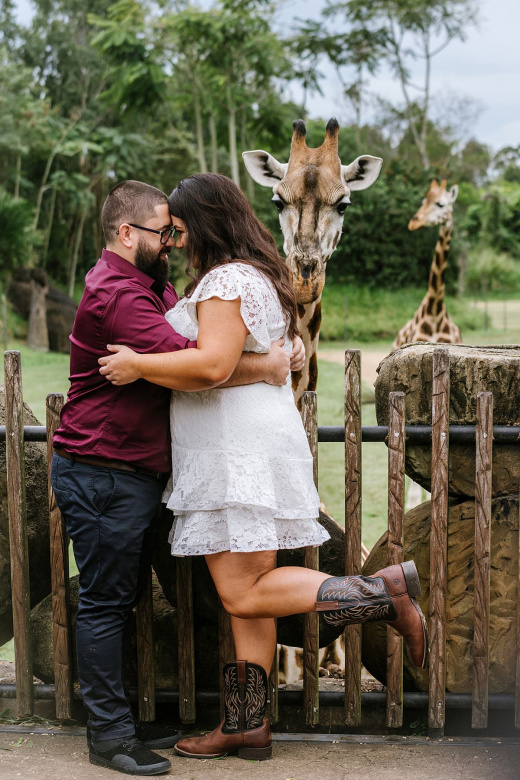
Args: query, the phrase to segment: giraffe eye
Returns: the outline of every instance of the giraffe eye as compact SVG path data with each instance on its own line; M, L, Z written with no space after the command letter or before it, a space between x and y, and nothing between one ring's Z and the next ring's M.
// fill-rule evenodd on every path
M345 212L347 208L347 207L351 205L350 202L346 201L341 201L336 205L336 209L337 209L339 215L343 216Z
M443 208L444 206L445 205L441 202L436 202L436 204L435 205L440 208Z
M279 196L275 195L270 202L274 203L274 204L280 214L282 212L286 204L282 200Z

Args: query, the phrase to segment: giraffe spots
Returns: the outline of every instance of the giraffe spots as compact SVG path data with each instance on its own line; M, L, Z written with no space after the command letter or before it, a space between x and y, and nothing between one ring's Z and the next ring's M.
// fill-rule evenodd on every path
M316 352L310 356L309 363L309 375L308 384L306 389L313 391L316 389L318 372L317 365L317 357Z
M303 304L299 303L298 303L297 307L298 311L298 317L301 319L303 319L305 315L305 307Z
M302 370L298 370L300 371L292 372L291 380L292 388L293 392L297 392L296 391L302 378Z
M425 321L422 324L422 332L426 335L431 336L433 332L432 328L429 322Z
M437 275L434 273L432 273L430 279L430 287L435 291L437 291L438 286L437 281Z
M313 342L319 331L322 317L321 312L321 303L318 303L315 308L314 312L308 324L308 332L311 340Z

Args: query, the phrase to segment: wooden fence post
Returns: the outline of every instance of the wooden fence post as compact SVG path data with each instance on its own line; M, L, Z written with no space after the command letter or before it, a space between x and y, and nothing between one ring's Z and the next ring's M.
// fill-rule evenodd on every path
M303 694L306 725L313 726L319 724L319 614L314 612L304 614L303 678ZM317 396L315 392L308 391L303 394L302 401L302 417L314 463L313 474L316 487L318 487L318 438L317 415ZM304 566L310 569L319 570L319 547L305 547L304 552Z
M152 573L150 568L147 574L147 580L144 590L135 610L136 618L137 654L138 698L139 719L148 722L155 720L155 676L153 630L153 606Z
M187 724L194 723L196 718L195 687L194 619L192 573L192 560L188 557L177 557L176 562L178 633L178 667L179 689L179 713L182 722Z
M519 502L518 521L518 560L517 583L517 618L516 641L516 664L515 699L515 727L520 729L520 493L518 497Z
M24 435L21 360L20 353L16 351L7 351L4 355L4 363L6 402L6 446L8 503L12 594L16 684L17 688L17 717L31 716L34 712L33 669L30 624L30 597L25 480Z
M388 537L387 562L389 566L402 563L403 555L404 488L405 438L404 392L391 392L389 396L388 466ZM386 726L393 728L402 726L403 720L403 649L402 638L391 626L387 626L387 701Z
M476 455L475 515L475 549L473 669L472 714L472 728L486 728L488 720L488 653L490 594L491 507L492 479L493 397L491 392L480 392L477 396Z
M446 617L448 482L449 438L449 395L450 391L449 378L449 354L446 349L436 348L433 355L432 412L432 483L431 506L430 559L430 651L429 674L429 732L431 737L441 737L444 733L445 711L446 657Z
M72 651L69 572L69 542L63 518L56 502L50 478L53 450L52 442L53 434L59 426L60 414L64 400L62 394L49 394L46 400L47 453L48 471L49 520L50 538L51 578L53 626L53 645L54 661L56 718L61 720L72 719L73 704Z
M361 409L361 350L346 350L345 355L345 574L351 576L361 574L361 558L362 544L361 540L362 474L361 450L362 444ZM362 626L358 624L347 626L344 631L345 647L345 723L349 726L358 726L361 722L361 648Z
M230 616L227 612L219 598L218 603L218 625L219 647L219 669L220 691L220 718L224 719L224 694L223 671L224 665L235 661L235 654L234 643L231 625L231 620Z

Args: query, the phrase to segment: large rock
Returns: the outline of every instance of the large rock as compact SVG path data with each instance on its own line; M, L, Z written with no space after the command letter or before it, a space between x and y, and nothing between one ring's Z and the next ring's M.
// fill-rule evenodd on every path
M518 519L519 505L517 496L503 496L492 499L491 546L489 653L489 692L494 693L510 693L514 690L515 682L518 557ZM446 690L457 693L470 693L472 689L472 657L474 589L474 500L451 505L448 523L447 660ZM406 513L404 527L404 557L415 561L421 582L422 594L418 601L427 619L429 615L430 519L430 502L426 502ZM386 682L386 628L384 624L372 623L363 625L363 663L372 675L382 682ZM405 689L428 691L428 672L416 668L405 650L404 671ZM387 539L385 534L375 545L363 568L363 574L370 575L387 564Z
M153 627L155 679L156 688L174 689L178 687L178 657L177 612L165 597L155 577L153 583L153 594L154 612ZM52 599L50 595L31 612L31 626L34 664L34 675L46 683L54 683L52 632ZM198 619L195 623L195 665L197 686L205 690L218 690L218 637L216 624ZM125 629L123 664L123 679L126 686L137 686L137 653L135 613L132 613ZM73 679L75 683L78 679L75 640L74 642L78 596L78 576L71 578L70 587L73 660Z
M51 591L50 574L49 521L48 498L46 444L25 442L25 459L28 541L30 580L30 596L31 606L35 605ZM13 634L12 619L8 509L7 502L6 453L5 442L0 444L0 645L10 640ZM40 424L28 406L24 403L24 425L36 425ZM0 384L0 425L5 425L5 388Z
M176 605L176 559L171 556L167 539L172 523L173 514L163 507L157 541L154 548L153 567L166 596L172 605ZM216 590L203 556L192 557L194 606L195 615L208 621L216 623L218 600ZM324 513L320 512L320 522L331 535L331 539L321 546L319 551L320 569L329 573L333 576L338 576L344 573L344 530L334 520ZM303 641L303 615L295 615L278 619L278 641L283 644L301 648ZM297 550L283 550L278 553L278 566L303 566L303 549ZM325 646L334 641L342 631L320 620L320 646Z
M477 347L461 345L442 345L449 352L450 368L450 425L476 425L477 393L490 390L493 394L493 425L520 425L520 345ZM378 425L387 425L389 413L388 395L392 390L405 392L405 420L407 425L431 425L432 367L433 352L439 345L413 343L393 352L380 363L376 385L376 410ZM459 498L475 496L475 445L450 445L449 494ZM492 494L511 493L520 489L520 446L493 443L493 473ZM407 443L405 468L408 475L427 490L431 490L431 447Z

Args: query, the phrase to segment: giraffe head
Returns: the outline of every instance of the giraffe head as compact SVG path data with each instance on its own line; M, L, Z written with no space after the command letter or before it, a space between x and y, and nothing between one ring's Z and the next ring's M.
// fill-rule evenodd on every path
M324 142L319 148L309 148L305 142L306 128L304 122L300 120L294 122L290 155L288 163L282 164L267 152L260 150L243 152L244 163L249 173L256 182L273 190L273 202L279 213L280 224L284 238L284 251L293 274L298 303L307 304L319 299L324 286L326 262L336 247L341 236L344 214L350 202L350 191L365 189L377 179L382 163L382 158L363 155L348 165L343 165L338 155L338 138L339 126L336 119L330 119L327 125Z
M435 178L431 184L427 193L419 209L409 222L408 228L411 232L425 226L437 226L452 223L453 206L458 194L458 185L453 185L448 192L446 188L446 181L445 179L439 184Z

